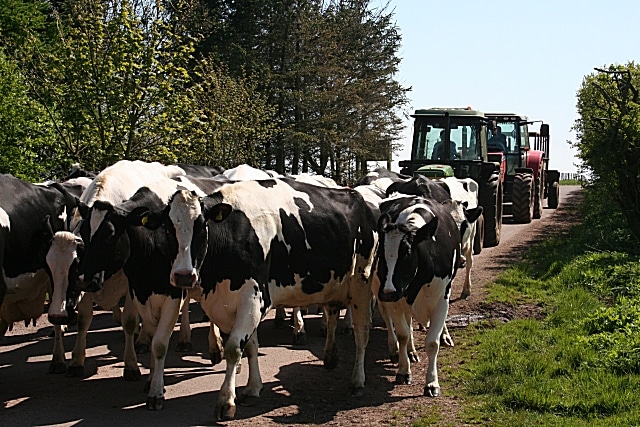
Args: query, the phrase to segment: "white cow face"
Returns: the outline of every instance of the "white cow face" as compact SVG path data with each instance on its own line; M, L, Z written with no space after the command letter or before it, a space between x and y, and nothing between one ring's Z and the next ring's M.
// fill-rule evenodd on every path
M400 213L397 220L393 222L388 214L384 214L379 218L378 229L380 236L379 258L377 274L381 284L378 297L381 301L390 302L397 301L402 297L418 270L418 259L417 246L426 239L432 238L438 225L438 220L432 213L425 215L424 210L417 204Z
M53 237L51 246L47 254L46 259L53 291L48 312L49 321L53 324L61 325L66 324L74 324L76 319L75 310L78 299L78 292L75 281L80 257L84 249L84 245L81 238L69 232L62 231L56 233Z

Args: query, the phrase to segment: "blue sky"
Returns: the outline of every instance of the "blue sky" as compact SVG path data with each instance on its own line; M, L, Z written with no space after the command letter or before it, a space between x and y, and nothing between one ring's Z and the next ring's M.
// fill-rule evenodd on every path
M613 0L601 1L556 0L520 1L492 0L480 1L462 0L456 1L390 0L387 11L392 11L402 36L402 46L398 54L402 59L397 79L403 86L411 87L409 111L429 107L471 107L486 112L515 112L549 124L551 134L550 167L565 172L576 172L575 150L566 142L575 140L575 135L571 129L576 118L576 94L585 76L595 72L593 68L613 64L626 64L631 61L640 62L640 0ZM408 118L402 140L403 151L394 155L393 170L397 170L397 160L408 158L411 144L411 122ZM379 4L385 6L386 0L380 0Z

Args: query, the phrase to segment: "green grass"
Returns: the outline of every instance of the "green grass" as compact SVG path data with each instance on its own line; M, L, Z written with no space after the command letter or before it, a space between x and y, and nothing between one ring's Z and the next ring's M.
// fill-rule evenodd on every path
M637 244L620 224L613 221L607 207L590 205L583 216L585 220L557 238L549 239L530 250L524 260L507 271L488 287L488 301L514 304L533 303L544 307L544 320L522 319L503 324L479 324L465 330L462 339L456 334L456 347L443 358L443 362L459 359L466 361L461 367L453 363L450 370L444 370L450 384L457 384L451 392L464 402L456 420L457 425L526 426L640 426L640 258Z

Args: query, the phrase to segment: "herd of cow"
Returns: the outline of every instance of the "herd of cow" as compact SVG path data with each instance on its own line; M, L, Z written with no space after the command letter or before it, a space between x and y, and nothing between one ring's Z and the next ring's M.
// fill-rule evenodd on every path
M476 221L482 211L478 203L476 182L451 178L435 182L423 177L406 177L381 168L367 175L354 188L342 187L327 178L304 174L285 177L244 165L231 169L180 164L168 165L138 161L120 161L97 174L34 185L9 175L0 175L0 259L3 269L0 278L0 338L15 321L38 319L48 297L48 318L56 330L50 371L79 377L84 374L86 339L95 306L114 307L125 333L124 380L140 380L134 336L148 344L152 355L150 373L146 385L148 409L161 409L164 401L163 371L170 337L182 310L179 345L189 348L190 334L187 312L190 299L198 300L210 320L209 349L213 364L226 360L226 371L215 408L215 419L234 419L237 401L257 399L263 387L258 364L258 325L270 309L299 308L316 304L323 307L327 333L323 360L326 368L335 368L337 359L335 335L340 309L349 308L355 337L356 355L350 384L352 395L363 394L365 383L364 363L374 301L387 325L390 357L398 361L397 382L411 383L410 362L419 360L412 341L412 319L428 327L426 346L428 365L424 394L438 397L440 390L436 366L440 343L453 345L445 324L452 281L458 268L467 267L462 297L470 295L470 277ZM77 323L77 338L68 367L62 341L62 326ZM236 398L236 370L244 353L248 357L249 383ZM305 330L300 310L294 310L294 333L299 339ZM124 298L122 313L117 305Z

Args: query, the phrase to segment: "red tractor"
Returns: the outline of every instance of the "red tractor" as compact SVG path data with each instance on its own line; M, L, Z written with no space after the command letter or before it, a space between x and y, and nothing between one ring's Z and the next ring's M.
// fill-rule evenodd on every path
M535 122L528 121L527 117L509 113L503 114L485 113L489 123L487 129L487 148L489 160L498 161L506 157L506 170L504 182L504 202L510 204L513 221L517 223L527 223L542 216L544 200L546 198L548 207L553 209L557 208L559 199L559 171L549 169L549 128L547 124L541 123L538 132L530 131L528 126Z

